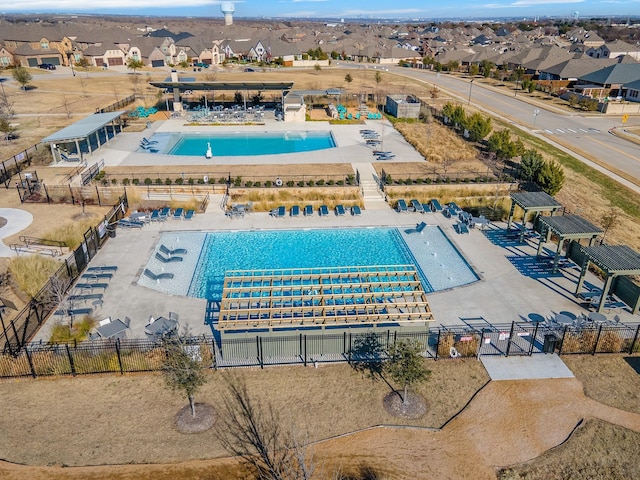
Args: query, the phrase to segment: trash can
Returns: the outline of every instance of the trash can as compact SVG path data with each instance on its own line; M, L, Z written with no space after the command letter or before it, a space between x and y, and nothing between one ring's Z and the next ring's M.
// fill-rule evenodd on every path
M116 229L115 227L108 229L109 237L111 238L115 238L116 236Z
M553 334L545 334L544 339L543 348L543 352L546 353L554 353L556 348L556 344L558 340L556 336Z

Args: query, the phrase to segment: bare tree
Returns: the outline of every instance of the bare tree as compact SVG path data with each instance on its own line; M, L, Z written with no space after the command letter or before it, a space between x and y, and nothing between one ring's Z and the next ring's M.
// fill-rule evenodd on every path
M604 229L603 238L602 236L601 243L605 244L604 243L606 235L611 228L615 226L618 221L621 214L621 210L615 207L613 207L601 216L601 223Z
M63 98L62 98L64 110L65 110L68 119L69 118L71 117L71 112L69 103L69 99L67 98L65 94L63 94Z
M315 463L306 436L300 434L301 430L294 425L289 428L285 428L281 419L272 405L263 403L251 396L244 381L234 375L226 375L227 392L222 396L222 410L218 427L218 435L223 446L230 454L241 457L244 461L256 474L259 479L270 480L305 480L310 479L315 469Z
M184 392L188 399L191 410L192 417L196 417L196 409L194 397L198 389L207 382L206 372L207 366L204 362L201 354L199 345L190 345L187 340L190 337L188 328L186 327L180 335L169 336L165 338L163 344L165 351L165 358L162 367L162 371L165 377L166 385L172 390Z

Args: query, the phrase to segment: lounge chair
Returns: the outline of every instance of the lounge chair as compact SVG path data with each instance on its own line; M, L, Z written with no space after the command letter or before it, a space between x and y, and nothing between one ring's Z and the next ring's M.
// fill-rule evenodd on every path
M89 315L94 312L92 307L83 307L85 308L69 309L67 312L68 315L73 316L85 315Z
M418 233L422 233L422 232L427 225L425 222L420 222L422 223L417 224L415 228L407 229L405 231L406 234Z
M194 209L190 209L188 210L187 210L184 216L184 220L190 220L194 217L195 213L195 211Z
M171 212L170 207L165 207L161 209L159 214L160 220L164 220L169 216Z
M104 294L100 293L96 293L94 294L90 294L70 295L68 298L69 301L73 302L77 301L81 301L85 302L88 300L102 300Z
M102 272L111 271L117 271L118 267L114 265L112 266L99 266L89 267L85 270L88 272L92 271L96 272L98 271Z
M291 207L290 212L290 216L294 217L298 217L300 213L300 209L299 206L295 205Z
M464 223L460 222L456 224L456 228L457 228L459 234L465 234L463 233L470 234L469 229L467 225Z
M327 216L329 212L328 209L329 208L325 205L321 205L319 208L319 215L322 216Z
M126 219L122 219L117 222L117 226L124 228L141 228L144 226L144 222L137 221Z
M286 213L286 209L284 206L280 206L276 208L271 210L270 215L274 217L284 217Z
M412 199L410 202L412 207L414 211L420 213L424 213L424 209L421 203L416 199Z
M337 216L344 216L345 214L345 209L343 205L339 204L335 206L335 212Z
M158 209L154 209L151 214L150 219L151 222L158 221L160 221L160 212Z
M142 142L146 144L156 144L159 142L156 140L150 140L145 137L143 137L141 141Z
M357 205L355 205L351 207L351 213L353 216L357 216L361 215L361 210L359 206Z
M95 288L100 288L104 290L108 288L109 284L107 283L79 283L75 285L75 288L80 289L89 289L93 290Z
M161 244L159 248L159 251L164 254L167 255L171 256L176 255L182 255L187 254L187 250L183 248L170 249L163 244Z
M161 253L158 252L155 254L155 258L163 263L179 262L183 262L183 257L179 256L174 256L164 257Z
M452 218L452 216L449 208L445 208L442 210L442 214L447 218Z
M157 274L156 274L148 269L145 268L143 274L144 272L144 275L156 281L163 279L173 279L174 277L174 273L164 272Z
M442 211L443 209L441 205L437 199L431 199L429 203L430 204L430 208L433 212Z
M184 215L184 209L182 208L177 208L174 212L173 216L171 217L174 219L182 219Z
M140 148L141 148L146 151L153 153L157 153L159 150L153 146L148 144L140 143Z
M306 205L304 208L303 214L306 216L310 216L313 215L313 206L311 205Z
M89 272L81 275L81 278L86 279L96 279L94 280L102 279L111 280L113 276L113 273L107 272Z
M408 213L408 208L405 200L403 199L399 199L397 202L396 210L400 213Z

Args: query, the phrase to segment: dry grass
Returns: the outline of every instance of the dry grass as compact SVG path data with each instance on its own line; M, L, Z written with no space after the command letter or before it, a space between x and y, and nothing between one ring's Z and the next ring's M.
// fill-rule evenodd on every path
M364 206L361 196L357 187L327 187L325 188L303 189L280 188L276 189L232 190L230 203L252 203L253 211L268 211L281 205L288 209L295 204L301 207L308 204L316 208L323 204L332 209L338 204L349 206L353 205Z
M39 255L30 255L28 256L21 256L12 258L8 266L8 270L12 279L21 291L30 297L34 297L49 279L60 267L60 263L52 258L46 257Z
M618 408L640 414L640 357L628 357L616 354L609 355L563 355L563 360L575 375L583 384L586 395L602 403Z
M129 463L164 462L217 457L225 454L212 430L195 436L182 436L171 427L175 412L185 404L186 400L167 390L160 375L128 375L9 381L0 383L0 400L5 407L0 423L4 438L0 445L0 457L18 463L46 465L120 464ZM318 369L300 367L272 368L265 370L238 370L238 374L244 378L252 394L275 406L285 421L292 421L302 429L306 429L314 439L325 438L379 424L412 424L438 427L458 411L487 380L486 372L477 360L464 360L453 362L429 362L432 373L430 380L416 389L429 403L430 409L422 419L412 421L395 419L385 412L381 401L390 389L383 381L373 382L356 373L347 365L322 365ZM217 405L223 383L219 373L211 372L209 382L195 400Z
M41 237L45 239L64 242L65 246L72 250L78 247L84 240L84 233L91 227L96 225L101 219L98 215L88 213L84 215L76 215L76 218L70 221L60 224L54 229L44 233Z
M443 161L452 162L447 171L453 173L460 171L485 171L486 167L481 161L477 160L478 152L470 142L466 141L456 134L453 130L434 121L429 123L409 123L397 122L394 126L416 150L422 154L432 166L436 166L438 170L442 170Z
M568 442L551 450L532 461L519 466L503 469L498 472L498 480L563 480L567 479L578 480L614 480L640 478L640 434L599 420L587 420L584 425L577 429Z

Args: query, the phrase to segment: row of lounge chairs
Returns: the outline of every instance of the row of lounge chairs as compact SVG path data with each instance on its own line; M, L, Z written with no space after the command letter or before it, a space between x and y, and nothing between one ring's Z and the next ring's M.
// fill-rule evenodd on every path
M431 211L429 205L420 203L417 199L411 199L408 205L405 199L399 199L396 204L396 210L400 213L407 213L411 212L424 213Z
M361 215L361 208L356 205L350 207L346 207L340 204L335 206L334 211L336 216L344 216L348 210L353 216L357 216ZM287 214L287 210L285 206L280 206L271 210L270 215L277 218L285 217ZM294 204L289 211L289 216L293 217L297 217L300 215L301 211L300 207ZM302 210L303 216L312 216L315 212L312 205L306 205ZM318 214L321 216L325 216L329 215L329 208L325 205L321 205L318 209Z
M155 254L155 259L164 264L176 263L177 262L182 262L184 259L183 255L187 255L187 249L183 248L170 248L163 244L159 245L158 250ZM155 281L159 281L163 279L174 279L174 273L166 272L156 273L146 268L145 267L143 274L147 277Z
M60 308L53 313L61 316L68 315L72 317L93 314L94 307L102 305L103 293L95 293L94 289L106 290L110 284L104 282L104 280L110 281L114 274L117 270L117 266L96 266L87 268L85 272L80 276L81 280L74 287L70 294L66 300L70 303L70 308ZM86 306L88 300L92 302L93 307ZM81 301L84 306L79 307L74 305Z

